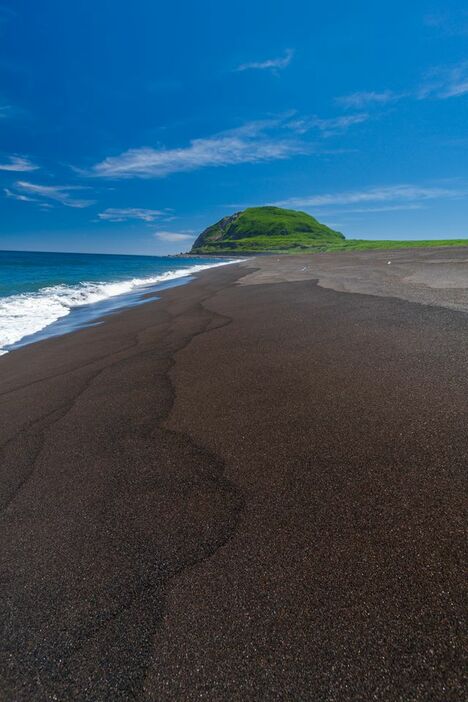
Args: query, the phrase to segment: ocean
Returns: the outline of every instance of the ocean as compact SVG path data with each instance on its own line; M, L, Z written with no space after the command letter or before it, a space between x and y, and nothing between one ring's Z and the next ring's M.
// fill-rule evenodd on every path
M20 346L46 337L65 333L96 322L102 316L118 309L146 301L148 293L188 280L191 275L199 271L231 262L207 258L90 254L0 251L0 355Z

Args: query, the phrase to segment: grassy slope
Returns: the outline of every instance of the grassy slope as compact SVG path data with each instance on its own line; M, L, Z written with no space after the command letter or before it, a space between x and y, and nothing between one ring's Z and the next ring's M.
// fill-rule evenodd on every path
M272 238L283 237L298 237L304 241L311 240L344 240L344 236L319 222L312 216L304 212L279 208L271 207L247 208L232 225L227 233L228 239L241 240L262 237Z
M417 247L452 246L468 245L468 239L444 240L397 241L393 240L372 241L368 240L346 240L343 235L322 224L310 215L303 212L273 207L249 208L224 219L205 230L195 242L192 252L196 253L211 254L255 253L282 252L289 253L386 249Z
M459 246L468 246L468 239L446 240L414 240L410 241L392 240L345 240L341 242L320 242L311 245L310 241L296 242L293 247L288 239L280 237L257 237L253 243L250 239L242 239L222 246L206 246L196 249L195 253L241 253L302 253L345 251L359 251L379 249L394 249L424 247Z
M319 222L311 216L303 212L273 207L260 207L258 208L248 208L243 212L224 219L204 231L194 244L193 251L206 253L217 252L250 252L304 248L330 242L338 243L344 241L344 236Z
M456 246L468 246L468 239L440 240L362 240L351 240L344 240L341 244L327 246L329 247L322 250L332 251L361 250L382 249L399 249L404 248L427 247Z

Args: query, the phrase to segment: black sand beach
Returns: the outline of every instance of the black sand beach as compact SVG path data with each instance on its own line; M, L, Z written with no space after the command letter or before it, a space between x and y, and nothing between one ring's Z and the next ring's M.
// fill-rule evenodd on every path
M458 702L465 698L464 584L468 370L468 248L288 257L266 257L205 272L189 285L164 291L160 300L108 317L102 325L28 346L0 358L1 428L1 611L0 698L8 702L63 701L262 700Z

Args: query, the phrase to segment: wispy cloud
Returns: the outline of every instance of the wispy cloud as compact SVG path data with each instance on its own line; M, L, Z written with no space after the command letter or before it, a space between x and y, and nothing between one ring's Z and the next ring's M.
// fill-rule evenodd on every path
M6 197L22 202L27 202L34 203L41 209L46 210L53 209L54 205L42 199L34 197L30 197L29 195L25 195L19 192L13 191L8 188L4 188L4 192Z
M293 111L277 117L249 122L237 128L222 132L209 137L191 140L188 146L168 149L164 147L155 148L147 147L131 149L117 156L111 156L96 164L85 174L96 177L113 178L162 178L175 173L194 171L203 168L262 162L286 159L299 154L309 154L316 150L315 145L299 137L313 130L318 130L322 136L327 137L344 131L351 126L366 121L370 116L364 113L327 118L315 116L302 118L293 116Z
M33 163L28 159L24 157L16 156L9 156L9 163L0 163L0 170L3 171L24 172L38 170L39 167Z
M370 213L391 212L396 211L419 210L425 206L421 203L406 203L408 204L378 206L362 207L340 209L340 213Z
M190 231L181 232L163 231L155 231L154 236L159 240L167 242L180 242L184 241L193 240L196 236L194 232Z
M427 98L444 99L461 96L468 93L468 60L461 63L449 66L437 66L427 73L419 86L405 92L395 92L391 90L355 92L349 95L336 98L336 102L346 108L360 108L395 103L405 98L422 100Z
M0 30L3 29L3 25L4 25L8 22L16 17L17 13L10 8L4 5L0 5Z
M432 70L427 76L426 80L419 89L417 96L420 99L432 97L443 99L460 96L468 93L468 60L457 65L445 67L438 67Z
M294 155L310 152L311 146L291 137L290 131L281 119L246 123L240 128L216 134L210 137L191 140L188 146L168 149L163 147L159 148L148 147L131 149L117 156L109 157L92 167L89 175L108 178L131 178L164 177L175 173L192 171L208 167L218 167L246 163L263 162L288 158Z
M20 201L29 202L40 202L36 198L32 198L23 194L15 192L8 188L4 188L4 192L7 197L13 199Z
M255 61L243 63L236 68L235 71L240 72L248 70L269 70L274 72L286 68L291 62L295 52L291 49L287 49L283 56L271 59L267 59L262 61Z
M0 105L0 119L7 118L10 114L12 110L12 106L8 104L2 104L4 105Z
M13 18L17 16L17 14L12 8L2 4L0 6L0 18L4 19L5 18Z
M94 200L77 199L70 194L78 191L87 190L85 186L48 186L35 184L24 181L17 181L14 185L14 190L8 190L7 196L26 201L54 201L66 206L74 208L84 208L93 204Z
M394 92L390 90L385 90L380 92L376 91L368 91L356 92L349 95L340 97L335 101L347 108L362 108L371 105L383 105L400 100L405 94Z
M167 215L167 211L139 208L108 208L97 215L100 220L114 222L122 222L130 220L140 220L146 222L153 222L156 218Z
M292 120L287 125L299 134L305 133L313 129L317 129L322 132L324 136L330 136L345 131L351 126L365 122L369 119L368 113L360 113L352 115L347 115L329 118L322 118L315 116L309 118Z
M315 194L290 198L274 203L279 206L290 207L318 207L368 203L389 202L421 202L435 199L465 197L468 193L468 187L455 187L423 186L408 184L398 184L393 186L373 187L360 190L347 191L335 193Z
M428 14L424 18L424 24L429 27L436 29L440 31L447 36L468 36L468 10L465 9L458 12L441 11Z

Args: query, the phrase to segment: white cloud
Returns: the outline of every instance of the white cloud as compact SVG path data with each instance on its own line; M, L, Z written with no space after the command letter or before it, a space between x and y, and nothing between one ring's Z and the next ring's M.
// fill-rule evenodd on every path
M17 17L17 13L9 7L8 7L4 5L0 5L0 21L5 21L12 18Z
M468 36L468 10L462 10L458 12L437 12L424 16L424 24L429 27L440 30L443 33L448 36Z
M92 167L90 175L109 178L127 178L164 177L173 173L193 171L204 167L216 167L246 163L254 163L288 158L293 155L310 152L310 146L291 138L290 134L284 135L284 126L281 119L248 123L240 128L220 133L210 137L191 140L188 146L168 149L163 147L159 148L148 147L131 149L117 156L109 157ZM282 127L283 133L277 134Z
M289 48L282 57L275 58L257 62L249 62L239 65L235 70L238 72L242 72L248 70L266 70L277 71L286 68L291 62L295 52Z
M209 137L191 140L187 146L173 148L157 147L146 147L130 149L116 156L111 156L96 164L87 171L79 171L83 175L116 179L123 178L163 178L171 174L194 171L203 168L282 160L298 155L311 154L317 150L316 146L300 136L315 130L323 137L328 137L342 132L354 125L360 124L369 119L368 113L360 113L327 118L317 116L307 117L294 116L294 110L279 116L268 119L249 122L237 128L221 132Z
M54 208L52 204L43 200L37 198L33 198L17 192L12 191L8 188L4 188L4 192L7 197L18 201L25 202L29 202L36 203L39 208L43 210L48 210Z
M109 208L98 214L98 218L104 221L117 222L122 222L130 220L140 220L146 222L152 222L157 218L166 215L166 211L138 208Z
M457 97L468 94L468 61L464 61L458 64L450 66L440 66L433 69L428 73L420 86L407 91L398 93L391 90L362 92L356 92L349 95L336 98L336 102L347 108L360 108L372 105L383 105L401 100L405 98L417 99L421 100L429 98L444 99L452 97Z
M316 194L300 197L294 197L274 203L278 206L289 207L317 207L374 202L418 202L435 199L463 197L468 194L468 188L454 188L431 186L420 186L408 184L399 184L394 186L372 187L361 190L322 194Z
M84 208L89 206L95 202L92 200L86 200L74 198L70 193L71 192L86 190L87 188L83 186L47 186L34 184L24 181L16 181L14 187L16 191L9 191L11 196L24 200L25 196L30 201L51 200L73 208Z
M21 201L35 202L39 202L36 198L32 198L22 194L14 192L8 188L4 188L4 192L7 197Z
M182 232L160 231L156 231L154 234L155 237L163 241L170 242L180 242L184 241L193 240L196 235L192 232Z
M24 157L16 156L9 156L9 163L0 163L0 170L5 171L24 172L37 170L39 167L34 164L28 159Z
M321 118L316 116L308 118L293 120L287 124L292 129L298 133L302 134L313 129L317 129L322 132L324 136L330 136L344 131L351 126L365 122L369 119L368 113L359 113L352 115L347 115L330 118Z
M404 94L394 92L390 90L385 90L380 92L374 91L368 91L356 92L349 95L337 98L336 101L347 108L361 108L369 105L376 104L382 105L397 101L404 97Z
M409 204L393 205L382 206L372 207L361 207L346 209L340 209L340 213L375 213L395 211L419 210L423 208L423 205L420 203L407 203Z
M417 97L421 99L432 97L443 99L460 96L468 93L468 60L457 65L446 67L439 67L432 70L428 75L426 80L420 88L418 92Z

